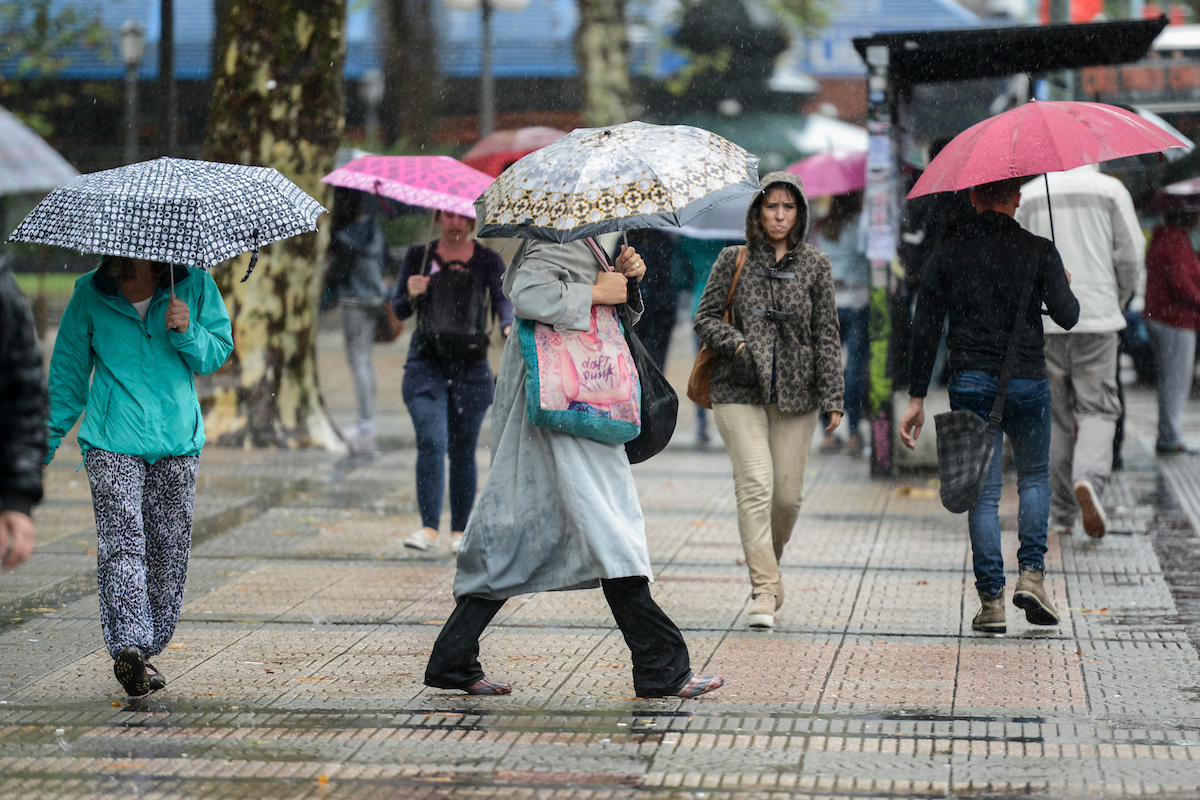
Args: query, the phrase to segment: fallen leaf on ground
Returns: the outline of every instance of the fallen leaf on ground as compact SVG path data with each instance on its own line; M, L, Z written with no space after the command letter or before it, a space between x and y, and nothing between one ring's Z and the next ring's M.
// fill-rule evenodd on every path
M918 487L910 485L904 485L895 490L896 496L906 496L918 499L923 499L932 498L937 496L937 491L930 488Z

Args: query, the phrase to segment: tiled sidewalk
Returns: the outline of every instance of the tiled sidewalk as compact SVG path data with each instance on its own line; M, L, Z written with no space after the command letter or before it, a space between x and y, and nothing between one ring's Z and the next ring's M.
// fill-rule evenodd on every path
M0 798L151 797L311 798L680 798L1196 796L1200 780L1200 665L1193 642L1200 629L1181 582L1200 543L1192 532L1200 505L1200 459L1176 458L1159 468L1152 454L1153 397L1132 390L1127 467L1111 490L1114 532L1098 543L1081 536L1050 540L1048 585L1065 618L1058 628L1035 628L1011 605L1007 637L978 637L969 628L975 600L964 518L944 513L925 475L872 481L864 459L817 456L810 461L806 507L784 561L787 600L772 633L746 631L747 581L738 541L729 462L723 451L688 450L689 410L676 448L636 468L656 577L653 593L687 635L696 669L723 673L727 687L694 702L632 698L628 653L598 591L536 595L510 600L481 644L489 675L514 683L513 696L483 700L427 689L419 681L438 625L452 609L453 562L442 552L416 557L398 539L417 526L412 487L413 451L401 448L360 466L317 453L268 454L209 449L202 458L201 516L181 625L170 648L156 660L171 686L145 700L129 702L116 684L99 636L87 489L75 461L61 456L51 468L51 499L39 513L40 550L29 566L0 580ZM1010 585L1015 577L1015 486L1006 486L1003 510Z

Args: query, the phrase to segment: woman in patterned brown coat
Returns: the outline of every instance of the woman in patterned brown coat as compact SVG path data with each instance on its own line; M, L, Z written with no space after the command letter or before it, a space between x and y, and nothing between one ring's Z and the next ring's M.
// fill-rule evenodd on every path
M803 501L803 475L820 412L828 417L827 433L839 427L843 409L843 375L838 322L830 259L807 241L809 212L801 181L790 173L774 172L761 179L763 188L747 211L747 255L730 307L730 323L722 321L741 247L727 247L717 259L697 311L694 328L702 341L719 353L710 388L716 424L732 460L739 528L753 589L748 623L751 628L770 629L785 595L778 565Z

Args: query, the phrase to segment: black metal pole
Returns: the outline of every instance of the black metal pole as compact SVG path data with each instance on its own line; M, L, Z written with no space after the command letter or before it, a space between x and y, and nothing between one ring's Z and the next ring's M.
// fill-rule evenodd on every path
M178 148L177 128L178 124L178 107L175 62L175 46L173 0L160 0L160 9L159 76L160 94L164 101L164 116L163 123L165 127L163 139L164 155L176 156Z
M130 63L126 66L125 85L125 98L126 102L125 119L124 163L131 164L137 161L137 151L138 141L137 126L139 65Z

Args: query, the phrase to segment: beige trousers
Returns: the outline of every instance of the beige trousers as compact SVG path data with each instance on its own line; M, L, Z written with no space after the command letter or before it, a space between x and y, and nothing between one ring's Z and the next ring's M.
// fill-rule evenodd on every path
M732 461L739 530L749 571L753 594L767 592L782 600L783 590L779 567L784 547L790 538L803 501L803 478L818 419L818 411L799 414L781 413L776 405L713 404L714 419Z

